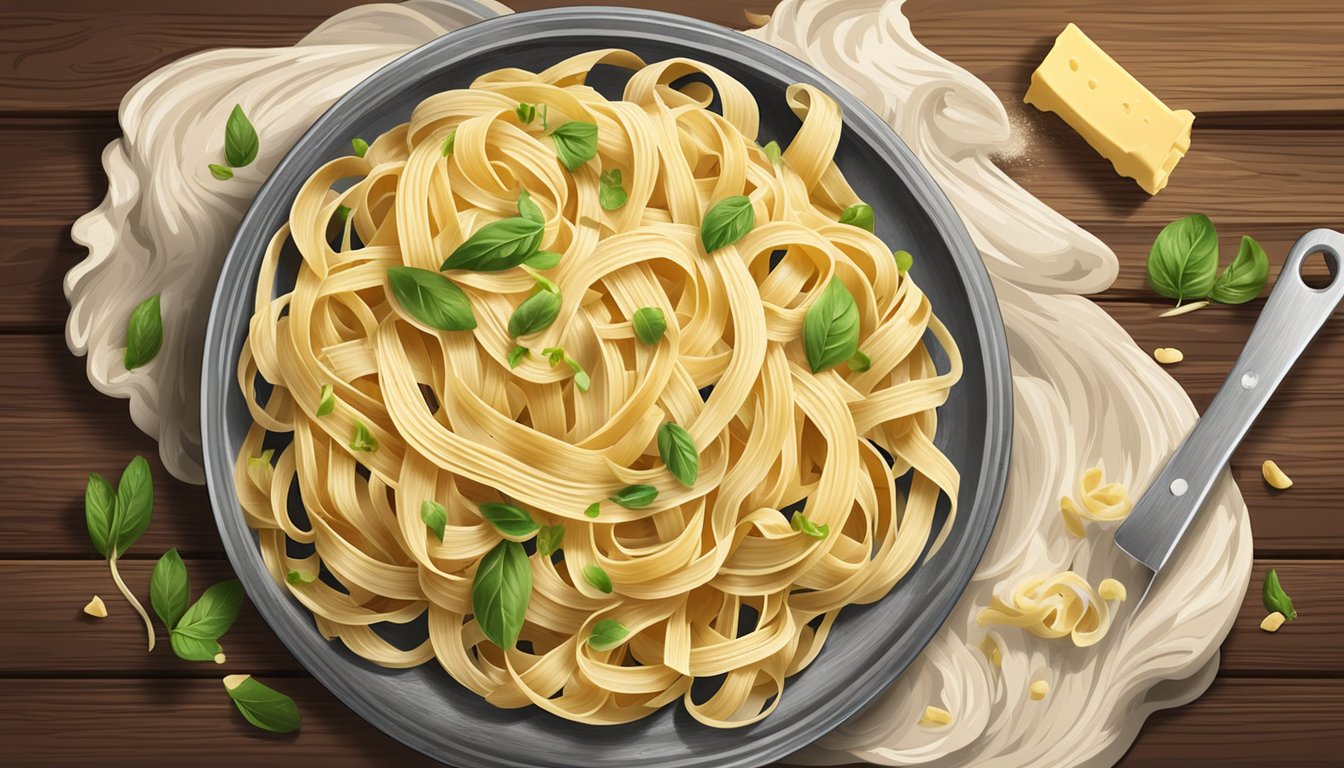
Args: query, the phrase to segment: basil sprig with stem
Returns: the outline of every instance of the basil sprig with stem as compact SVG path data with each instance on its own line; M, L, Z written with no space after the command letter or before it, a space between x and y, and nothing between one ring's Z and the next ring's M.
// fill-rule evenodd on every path
M558 157L567 170L574 171L596 156L598 145L598 127L594 123L579 121L570 121L555 128L550 134Z
M857 305L849 291L838 278L833 277L831 281L809 308L804 317L803 337L805 354L812 372L816 373L836 366L853 358L858 349L859 327L859 315Z
M698 451L693 439L687 430L673 422L667 422L660 427L657 433L657 444L660 456L668 469L683 485L690 487L694 485L698 477L699 463Z
M744 195L735 195L721 200L712 206L703 218L701 225L701 243L707 254L741 240L755 225L754 211L750 198Z
M471 588L472 612L486 638L504 651L516 647L530 600L533 582L530 561L521 543L503 539L478 562Z
M470 300L460 288L445 276L428 270L406 266L390 267L387 272L390 289L398 304L414 319L431 328L448 331L462 331L474 329L477 324Z
M144 365L153 359L161 349L163 340L163 328L159 295L154 295L141 302L132 312L128 320L127 333L127 344L124 355L124 367L129 371Z
M249 723L262 730L277 733L288 733L298 730L301 725L301 718L297 706L292 698L258 682L249 675L230 675L223 678L223 685L238 710Z
M590 377L580 363L569 356L562 348L554 347L550 347L542 349L542 354L546 357L553 368L563 362L573 371L573 379L576 387L582 392L588 392L591 384Z
M1159 294L1177 300L1178 305L1188 300L1207 300L1228 304L1244 303L1258 296L1267 282L1269 268L1267 256L1258 242L1247 236L1243 236L1237 257L1219 275L1218 270L1218 238L1215 226L1204 214L1192 214L1168 224L1157 236L1150 251L1147 266L1149 284Z
M1262 590L1262 599L1267 610L1282 614L1287 621L1292 621L1297 617L1297 613L1290 598L1283 589L1276 570L1271 568L1265 575Z
M170 549L156 563L151 574L150 593L151 606L165 626L170 631L175 627L189 607L189 580L186 566L176 549Z
M152 652L156 641L154 627L145 609L126 585L118 570L117 561L142 536L150 521L153 503L153 486L148 461L137 455L123 471L115 491L110 483L97 473L90 474L85 491L85 506L86 524L94 547L108 562L111 575L118 589L142 620L146 628L148 649Z

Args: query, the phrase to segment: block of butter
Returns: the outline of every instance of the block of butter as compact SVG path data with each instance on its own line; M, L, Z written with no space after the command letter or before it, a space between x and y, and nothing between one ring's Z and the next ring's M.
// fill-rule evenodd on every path
M1170 173L1189 148L1194 115L1189 110L1171 110L1071 22L1057 38L1051 51L1032 75L1025 101L1044 111L1052 111L1059 115L1099 153L1112 162L1117 173L1134 179L1150 194L1155 194L1166 186Z

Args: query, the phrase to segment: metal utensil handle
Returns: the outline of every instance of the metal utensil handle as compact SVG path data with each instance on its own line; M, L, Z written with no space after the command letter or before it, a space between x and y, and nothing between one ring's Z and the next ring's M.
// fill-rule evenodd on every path
M1162 567L1208 494L1220 472L1285 375L1344 297L1344 234L1327 229L1316 229L1305 234L1294 244L1248 340L1218 394L1116 534L1116 544L1154 570ZM1318 251L1325 253L1331 269L1332 282L1324 288L1309 287L1302 278L1301 267L1306 257Z

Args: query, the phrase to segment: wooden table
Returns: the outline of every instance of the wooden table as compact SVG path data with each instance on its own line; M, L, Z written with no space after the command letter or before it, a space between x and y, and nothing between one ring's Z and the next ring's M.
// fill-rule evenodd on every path
M63 343L62 276L83 254L68 238L69 224L105 193L98 153L118 132L114 111L127 88L150 71L188 53L215 46L288 44L352 0L233 0L225 4L144 0L8 0L0 6L0 196L0 482L5 498L0 538L0 591L6 602L0 643L0 759L9 765L421 765L427 762L366 725L305 674L249 606L227 638L230 671L250 671L295 695L305 719L301 735L274 738L247 727L224 695L214 665L182 662L164 648L146 656L141 628L119 597L87 540L81 509L85 473L115 474L134 453L152 457L157 495L154 521L122 570L135 592L145 596L152 558L171 546L184 553L197 586L230 574L203 489L173 481L154 459L157 446L133 427L123 403L96 394ZM1258 237L1278 265L1295 237L1313 226L1344 226L1344 6L1330 0L1129 1L1114 9L1086 0L1013 3L967 0L912 0L907 11L920 40L991 84L1031 136L1026 150L1004 166L1025 187L1111 245L1122 263L1118 281L1096 300L1146 348L1180 346L1187 360L1171 370L1200 408L1206 406L1249 332L1261 302L1159 321L1165 305L1144 286L1144 261L1150 242L1164 223L1195 210L1213 217L1226 259L1243 233ZM1339 765L1344 749L1344 518L1344 471L1344 321L1332 321L1280 390L1232 463L1252 514L1257 557L1252 591L1223 650L1221 675L1204 697L1186 708L1153 716L1123 763L1127 766ZM1030 72L1067 21L1075 21L1168 103L1197 113L1193 146L1167 190L1151 200L1053 117L1018 107ZM1276 567L1302 616L1275 636L1259 632L1261 576ZM679 10L730 26L743 26L743 9L766 10L770 0L651 0L620 3ZM1259 477L1260 462L1275 458L1297 482L1288 492L1271 492ZM107 596L114 616L100 623L82 616L79 608L94 592ZM519 11L562 3L516 0Z

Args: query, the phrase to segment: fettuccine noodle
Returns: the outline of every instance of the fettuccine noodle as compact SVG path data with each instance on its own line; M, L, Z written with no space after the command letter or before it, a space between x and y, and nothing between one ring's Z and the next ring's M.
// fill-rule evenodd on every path
M740 727L772 712L789 677L813 661L842 607L881 599L912 568L932 535L939 498L957 499L958 472L934 445L936 413L962 371L957 348L915 283L899 270L890 248L867 229L837 221L858 200L832 160L842 129L838 106L812 85L790 87L787 100L802 126L777 164L757 145L758 105L744 86L713 67L680 58L648 65L626 51L598 51L570 58L539 74L504 69L421 102L408 122L378 137L365 156L334 159L311 176L261 261L254 318L237 369L254 422L237 459L234 482L269 569L314 614L319 630L375 664L404 668L435 660L457 681L499 707L534 706L589 725L632 722L679 698L695 718L714 727ZM488 223L519 216L524 191L546 220L539 248L562 255L554 267L442 271L469 299L476 327L437 331L407 309L389 286L388 268L408 266L439 273L445 258ZM859 356L814 373L803 337L805 318L834 279L857 304ZM716 202L747 195L755 223L740 239L705 252L701 221ZM542 284L563 298L555 321L531 335L510 337L509 317ZM698 476L689 484L666 467L657 435L666 422L684 426L698 457ZM597 125L597 155L570 171L550 132L573 120ZM563 537L555 555L538 554L534 530L496 528L480 509L504 503ZM621 101L609 101L584 83L598 63L633 70ZM516 644L503 650L490 639L497 607L525 604ZM643 306L662 310L667 331L652 344L637 338L630 319ZM379 630L427 616L427 634L413 647L391 642ZM628 199L620 206L602 205L603 172L619 170ZM478 617L479 582L498 577L510 583ZM651 486L657 496L645 506L608 500L630 486ZM442 538L423 513L426 501L442 506ZM940 373L925 341L930 337L951 362ZM526 559L512 571L490 558L507 551ZM576 367L549 363L542 349L560 350ZM519 104L537 105L542 116L529 121ZM290 285L282 263L298 263ZM303 509L289 504L295 486Z

